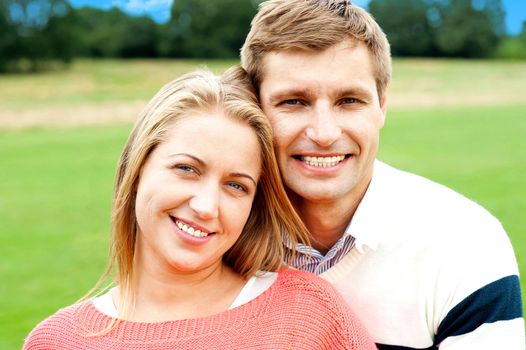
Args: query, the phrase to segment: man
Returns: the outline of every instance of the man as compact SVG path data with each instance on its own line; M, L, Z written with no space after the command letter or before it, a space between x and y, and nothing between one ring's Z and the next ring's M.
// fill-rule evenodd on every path
M262 106L275 130L276 151L283 179L292 201L311 234L312 247L299 246L300 252L291 265L316 273L333 283L350 303L381 349L524 349L524 328L517 263L509 240L500 223L481 207L449 189L418 176L395 169L375 159L386 113L387 87L392 73L389 45L383 32L369 14L347 1L325 0L269 0L261 5L241 52L242 64L251 76L257 88Z

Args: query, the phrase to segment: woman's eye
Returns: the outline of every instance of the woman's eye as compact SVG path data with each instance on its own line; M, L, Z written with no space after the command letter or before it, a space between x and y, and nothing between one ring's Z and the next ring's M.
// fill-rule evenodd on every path
M184 172L196 172L194 168L190 166L182 164L178 164L174 166L174 169L180 170Z
M247 192L247 188L246 190L245 186L242 185L238 183L233 182L235 183L229 183L228 185L236 190L243 191L243 192Z

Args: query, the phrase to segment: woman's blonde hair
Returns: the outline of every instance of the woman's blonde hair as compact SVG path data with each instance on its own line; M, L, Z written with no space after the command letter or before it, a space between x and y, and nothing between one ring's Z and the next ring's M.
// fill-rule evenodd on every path
M392 69L391 65L390 46L384 33L371 15L359 7L353 5L350 0L270 0L262 2L258 11L251 24L251 29L241 50L241 59L242 65L247 71L258 89L263 78L264 65L263 60L267 53L287 50L294 50L321 51L346 40L353 42L363 42L368 48L372 56L378 95L381 101L390 80Z
M259 270L274 271L283 265L284 252L283 241L289 241L293 248L297 242L307 243L307 231L289 201L281 181L274 153L271 128L267 119L260 109L254 91L247 74L241 67L233 67L219 77L207 70L199 70L185 75L165 85L152 99L140 115L127 141L118 164L115 183L112 212L112 228L110 260L105 273L91 293L96 290L116 267L116 281L120 288L119 312L133 308L134 293L133 289L134 267L133 263L138 230L135 212L136 189L140 180L140 172L148 157L157 146L164 141L165 136L172 127L176 127L177 121L196 112L218 109L223 111L225 115L248 125L257 136L260 148L261 172L250 214L238 241L224 254L223 261L243 277L250 277Z

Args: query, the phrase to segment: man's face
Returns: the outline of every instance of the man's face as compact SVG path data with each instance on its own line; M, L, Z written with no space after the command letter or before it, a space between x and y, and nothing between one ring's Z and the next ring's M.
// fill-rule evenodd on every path
M263 59L263 76L260 88L260 97L263 109L269 118L274 130L279 164L284 182L288 189L298 196L293 199L316 203L335 203L342 200L359 200L367 187L371 177L374 160L378 151L379 132L384 123L385 111L385 101L379 101L374 75L371 55L363 42L353 46L350 42L344 41L323 51L312 52L295 50L270 53Z

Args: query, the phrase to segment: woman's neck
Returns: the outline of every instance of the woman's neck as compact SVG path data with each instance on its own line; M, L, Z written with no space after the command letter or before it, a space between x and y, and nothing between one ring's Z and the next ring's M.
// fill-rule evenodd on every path
M136 269L137 273L133 286L135 297L135 304L128 316L118 315L130 321L145 322L159 322L204 317L227 310L241 290L246 281L229 267L221 263L201 271L185 273L177 272L169 272L159 273L159 269ZM121 292L118 287L114 296L114 304L119 306Z

